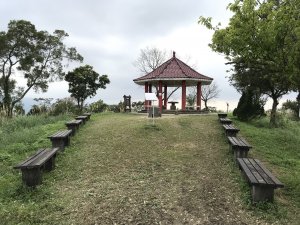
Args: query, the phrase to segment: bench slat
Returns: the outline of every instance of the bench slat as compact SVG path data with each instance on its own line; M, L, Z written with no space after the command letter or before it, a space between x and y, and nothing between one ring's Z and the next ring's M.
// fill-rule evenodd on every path
M254 159L249 159L249 160L253 166L264 180L267 184L272 185L276 185L270 177L265 172Z
M30 168L39 167L42 165L50 158L60 149L58 148L54 148L50 149L46 148L47 149L40 149L33 155L29 157L29 158L15 166L14 167L15 169L26 168Z
M256 183L261 184L267 184L267 183L257 170L255 168L252 164L248 158L244 158L244 161L247 166L255 177L258 182Z
M253 159L264 172L268 175L271 180L272 178L272 180L277 187L284 187L284 184L277 179L262 163L257 159Z
M72 130L67 130L63 131L59 131L56 133L50 136L47 137L49 138L64 138L68 136L72 133Z
M73 124L78 125L82 123L82 120L74 120L64 123L67 125L72 125Z
M245 162L244 163L244 158L238 158L237 160L242 169L245 173L250 183L254 184L258 184L258 182L254 175L252 173L249 169Z

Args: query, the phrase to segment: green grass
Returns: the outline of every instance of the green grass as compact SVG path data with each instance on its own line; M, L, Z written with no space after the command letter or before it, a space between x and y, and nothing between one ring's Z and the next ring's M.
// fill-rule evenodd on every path
M64 128L64 118L52 122L19 128L6 135L10 140L1 145L0 212L1 224L259 224L297 224L300 218L296 213L299 209L298 190L296 185L299 156L295 156L297 150L286 147L286 154L280 155L279 143L272 145L275 149L272 157L260 147L274 142L273 138L280 138L276 134L280 131L234 121L241 128L241 132L254 147L252 155L262 160L287 186L283 189L275 192L275 204L262 204L254 208L248 204L250 198L249 189L235 165L221 126L216 115L192 116L164 116L156 120L153 127L152 121L142 115L105 113L92 115L91 120L86 123L71 140L71 146L57 157L55 170L43 174L43 184L34 189L24 187L21 183L21 175L11 167L39 148L50 146L50 142L45 138L54 131ZM263 135L269 135L270 140L266 138L254 139L259 131ZM293 137L299 136L298 124L294 124ZM290 138L291 144L298 145L297 139ZM290 161L282 163L281 159ZM267 130L272 133L265 134ZM291 181L284 177L290 177Z
M268 118L262 118L248 123L246 123L235 120L233 121L241 130L240 135L244 137L252 144L253 148L249 153L249 157L257 158L264 162L269 169L285 184L285 188L276 191L277 201L279 205L288 206L282 213L291 213L290 216L295 217L300 208L300 140L300 122L288 120L284 122L280 128L270 128Z

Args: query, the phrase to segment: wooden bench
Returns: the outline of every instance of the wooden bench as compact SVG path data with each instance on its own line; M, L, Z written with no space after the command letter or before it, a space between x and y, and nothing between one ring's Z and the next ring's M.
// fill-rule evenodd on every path
M67 130L63 131L59 131L56 133L47 137L51 140L52 144L52 147L59 147L61 151L64 151L65 146L69 146L70 142L70 136L72 132L72 130Z
M88 116L81 115L83 116L78 116L74 118L77 120L82 120L82 124L86 124L85 123L87 120Z
M221 118L219 119L222 125L223 124L231 124L232 122L233 121L227 118Z
M87 116L87 121L90 119L91 115L91 113L84 113L83 116Z
M247 158L248 154L248 152L252 147L244 138L240 137L232 137L228 136L229 148L230 150L234 152L234 157L237 158Z
M226 118L227 117L227 113L218 113L218 117L219 119L222 118Z
M252 201L255 202L266 201L270 201L272 202L274 198L274 189L284 187L284 185L267 169L264 166L260 161L256 159L244 158L238 158L237 160L240 168L251 187L251 191Z
M240 130L232 125L233 124L223 124L223 127L225 131L225 136L237 137L236 136L236 135Z
M65 124L69 130L72 130L72 134L70 135L74 136L76 132L76 130L78 130L80 125L82 122L82 120L74 120L70 121L65 123Z
M44 148L46 149L41 149L39 150L33 155L24 161L13 167L15 169L21 169L22 173L22 182L28 186L33 187L42 183L42 172L43 170L50 171L54 169L55 167L55 161L56 155L59 149L60 148L54 148L50 149L48 148Z

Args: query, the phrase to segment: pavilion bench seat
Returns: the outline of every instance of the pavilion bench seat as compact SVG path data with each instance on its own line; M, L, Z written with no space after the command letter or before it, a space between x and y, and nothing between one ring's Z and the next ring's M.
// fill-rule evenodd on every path
M74 120L70 121L65 123L65 124L69 130L72 130L72 134L70 135L74 136L76 132L76 130L78 130L80 125L82 122L82 120Z
M233 151L235 159L236 158L247 158L248 154L248 152L252 147L244 138L240 137L234 137L228 136L229 148L232 152Z
M233 125L231 124L223 124L223 127L225 132L225 136L237 137L236 136L237 134L240 130Z
M90 119L91 115L91 113L83 113L83 116L87 116L87 121Z
M221 118L219 119L221 124L231 124L232 122L233 121L227 118Z
M252 202L270 201L272 202L274 198L274 189L284 187L284 185L267 169L265 167L260 161L256 159L244 158L238 158L237 161L242 172L244 176L248 182L251 187L251 190Z
M76 120L82 120L82 124L84 125L87 120L88 116L83 115L75 117Z
M62 131L59 131L56 133L50 136L48 136L52 143L52 147L55 148L55 147L59 147L61 151L64 151L65 146L69 146L70 142L70 136L72 132L72 130L66 130Z
M219 119L222 118L226 118L227 117L227 113L218 113L218 117Z
M22 173L22 180L24 184L28 186L33 187L42 183L42 172L43 170L48 171L52 171L55 167L55 161L56 155L59 149L60 148L54 148L50 149L48 148L44 148L46 149L41 149L24 161L13 167L15 169L21 169Z

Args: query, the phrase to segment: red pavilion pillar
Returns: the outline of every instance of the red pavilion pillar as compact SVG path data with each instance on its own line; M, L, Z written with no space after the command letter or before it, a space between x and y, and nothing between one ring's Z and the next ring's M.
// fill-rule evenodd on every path
M159 99L159 109L161 114L162 112L162 81L159 81L159 86L158 93L159 97L158 95Z
M200 82L198 82L197 85L197 110L200 111L201 109L201 98L202 92L201 87L202 83Z
M152 93L152 84L149 84L148 87L148 93ZM152 101L149 101L149 106L151 106L152 105Z
M149 89L148 91L148 82L145 82L145 93L148 93ZM145 100L144 106L147 111L148 109L148 100Z
M167 85L164 85L164 106L166 110L167 108Z
M186 80L182 81L182 106L181 108L184 112L186 108L186 81L184 81Z

